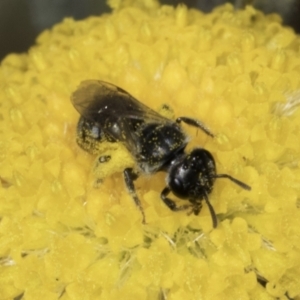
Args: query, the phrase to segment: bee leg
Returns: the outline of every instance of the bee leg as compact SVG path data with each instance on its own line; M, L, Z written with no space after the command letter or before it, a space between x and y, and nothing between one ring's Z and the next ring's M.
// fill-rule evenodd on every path
M127 188L133 199L135 203L138 207L140 210L142 214L142 223L145 224L145 215L140 201L136 193L134 185L134 179L135 181L138 177L139 176L135 173L134 173L132 168L126 168L123 173L124 173L125 185L126 183Z
M185 205L177 206L175 202L167 197L167 196L170 192L171 191L169 187L165 187L161 193L161 198L166 205L173 211L180 211L185 210L191 207L191 205Z
M178 117L176 120L176 122L180 124L182 122L183 122L188 125L201 129L203 131L208 135L212 137L214 137L214 136L210 131L205 125L204 123L203 123L199 120L187 117Z

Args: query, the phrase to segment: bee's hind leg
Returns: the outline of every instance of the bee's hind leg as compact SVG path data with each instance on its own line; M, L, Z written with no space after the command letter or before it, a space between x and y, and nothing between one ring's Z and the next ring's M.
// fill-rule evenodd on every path
M99 188L103 182L106 177L107 177L107 173L102 171L105 167L104 165L110 161L111 160L111 156L109 155L102 155L98 157L97 158L94 164L93 176L97 178L96 179L94 182L94 186L95 188Z

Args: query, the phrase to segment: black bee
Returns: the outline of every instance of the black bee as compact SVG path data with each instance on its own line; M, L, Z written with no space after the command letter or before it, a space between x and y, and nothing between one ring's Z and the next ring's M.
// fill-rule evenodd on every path
M206 149L196 148L189 153L184 152L189 140L180 125L181 122L200 129L213 138L213 135L203 123L198 120L187 117L180 117L173 121L164 117L141 103L124 90L112 84L103 81L87 80L81 83L79 87L72 95L71 99L74 106L81 116L78 123L77 134L77 142L85 150L93 153L98 143L103 141L123 143L134 158L137 165L135 169L129 168L124 169L125 184L142 214L144 224L145 216L139 199L135 191L134 182L141 173L153 174L159 171L164 171L168 174L166 180L167 185L161 193L161 200L173 211L179 211L189 209L197 216L201 210L203 198L206 202L212 215L213 227L217 227L217 219L213 208L208 199L208 195L212 190L216 178L227 178L246 190L251 189L248 185L226 174L216 174L216 168L214 158ZM189 204L179 206L172 199L168 198L170 191L179 198L189 200ZM102 156L98 161L105 162L109 160L110 156Z

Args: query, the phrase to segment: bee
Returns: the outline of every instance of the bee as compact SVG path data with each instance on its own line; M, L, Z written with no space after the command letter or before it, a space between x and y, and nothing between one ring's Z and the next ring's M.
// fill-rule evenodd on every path
M215 160L210 152L202 148L196 148L186 154L185 149L188 143L188 138L181 126L181 122L199 129L209 136L214 136L208 128L199 120L187 117L179 117L174 121L161 115L140 102L123 89L110 83L98 80L87 80L80 83L78 88L71 96L72 103L81 116L78 122L77 131L77 142L84 150L92 153L98 143L105 141L112 143L116 142L123 143L135 160L136 168L125 168L123 172L125 183L129 192L142 214L142 222L146 222L145 215L139 198L135 190L134 181L142 174L154 174L159 171L167 172L166 187L161 191L160 199L173 211L191 210L188 213L200 214L203 199L208 206L212 218L213 228L217 227L217 218L213 207L209 201L208 195L212 192L215 180L219 178L227 178L245 190L250 190L251 187L227 174L217 174ZM172 199L168 197L170 193L183 200L188 200L189 204L179 205ZM99 162L108 162L111 156L101 156Z

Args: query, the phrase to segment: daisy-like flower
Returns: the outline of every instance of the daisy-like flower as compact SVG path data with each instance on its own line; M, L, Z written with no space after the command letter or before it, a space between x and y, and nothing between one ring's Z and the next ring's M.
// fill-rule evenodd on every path
M41 34L27 54L11 54L2 61L0 71L0 299L173 299L246 299L300 299L300 144L299 140L300 40L291 28L283 27L277 15L265 15L249 6L236 12L231 5L223 5L208 15L182 5L176 7L161 5L156 0L110 1L113 13L78 21L68 19ZM84 152L76 143L76 129L79 116L69 99L82 81L91 79L106 81L123 88L141 102L167 117L187 116L201 120L215 134L214 139L193 128L182 125L190 139L188 148L201 147L210 151L215 159L218 173L227 173L251 186L251 191L244 190L227 180L218 179L209 198L219 221L217 228L213 228L209 210L205 202L199 216L171 211L160 199L160 194L165 185L165 173L139 177L135 184L148 224L142 224L142 215L125 188L122 171L136 163L123 144L102 142L93 153ZM112 156L108 162L99 163L99 156ZM176 203L185 204L184 200L176 199Z

